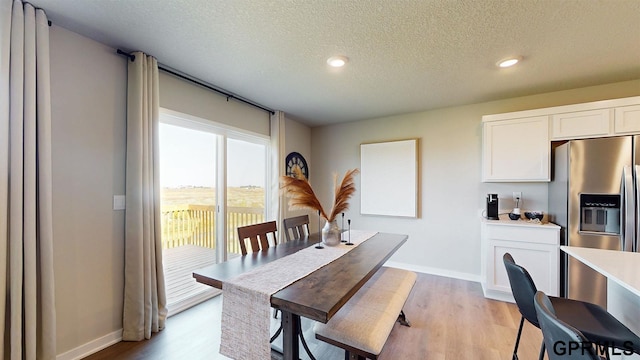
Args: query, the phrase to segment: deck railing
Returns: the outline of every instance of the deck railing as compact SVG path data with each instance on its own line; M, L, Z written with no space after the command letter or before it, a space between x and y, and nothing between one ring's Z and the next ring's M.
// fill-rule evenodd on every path
M163 206L161 211L162 241L164 249L172 248L187 245L195 245L215 249L216 245L216 207L211 205L199 205L187 204L181 205ZM264 222L264 208L252 207L228 207L227 212L227 253L240 253L240 250L236 227Z

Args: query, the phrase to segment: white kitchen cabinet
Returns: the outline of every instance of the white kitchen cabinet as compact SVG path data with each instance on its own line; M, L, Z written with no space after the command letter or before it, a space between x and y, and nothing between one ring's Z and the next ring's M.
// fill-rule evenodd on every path
M481 230L482 252L482 286L485 297L505 301L514 302L508 278L503 261L503 255L508 252L514 259L516 263L527 269L538 289L549 295L558 296L559 292L559 235L560 227L554 224L537 224L522 220L514 221L507 219L505 220L483 220Z
M608 136L611 132L611 127L612 109L606 108L602 109L554 114L551 118L551 139L556 140L575 139L597 137Z
M529 110L507 113L486 115L482 117L483 130L482 169L482 182L538 182L550 180L551 141L626 135L640 135L640 96Z
M627 106L619 107L615 108L614 134L618 135L635 134L640 134L640 105L633 105L631 106Z
M550 181L550 148L548 116L527 117L483 122L483 165L482 182Z

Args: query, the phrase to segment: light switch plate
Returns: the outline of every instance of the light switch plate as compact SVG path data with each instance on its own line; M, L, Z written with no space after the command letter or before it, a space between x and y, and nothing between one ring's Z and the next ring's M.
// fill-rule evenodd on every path
M113 198L113 210L125 210L126 206L126 199L125 195L114 195Z

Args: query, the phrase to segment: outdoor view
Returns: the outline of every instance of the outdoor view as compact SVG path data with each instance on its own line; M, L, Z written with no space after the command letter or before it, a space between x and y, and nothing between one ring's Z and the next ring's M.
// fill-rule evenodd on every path
M168 300L169 305L206 290L193 281L191 271L215 263L217 258L216 249L224 244L224 236L217 236L222 232L216 227L221 226L227 238L227 254L229 258L240 255L240 250L236 232L237 227L264 221L265 201L266 146L252 142L226 138L210 132L162 123L160 129L160 153L161 221ZM217 200L216 177L225 171L217 161L218 141L226 141L227 184L226 193L227 224L218 224L216 216Z

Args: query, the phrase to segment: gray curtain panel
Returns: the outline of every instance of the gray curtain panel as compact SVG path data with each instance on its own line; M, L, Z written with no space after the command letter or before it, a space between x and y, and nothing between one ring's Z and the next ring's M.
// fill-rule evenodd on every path
M45 12L21 1L0 0L0 323L4 332L0 335L0 355L5 359L56 359L56 329L53 262L52 191L51 168L51 117L49 51L49 28Z
M163 272L160 211L159 164L158 157L159 93L157 60L140 52L134 52L135 61L128 61L127 134L125 235L125 282L123 320L123 340L138 341L150 338L152 333L164 329L167 314L165 281Z

